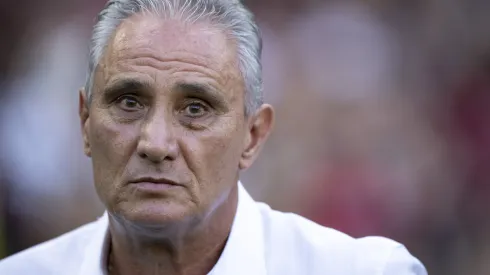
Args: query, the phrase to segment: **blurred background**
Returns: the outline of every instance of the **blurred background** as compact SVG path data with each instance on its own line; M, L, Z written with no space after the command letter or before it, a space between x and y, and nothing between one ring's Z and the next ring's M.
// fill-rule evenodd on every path
M251 0L246 2L256 14L264 36L263 64L266 98L277 110L276 128L257 163L242 175L243 182L253 196L277 209L301 214L321 224L341 230L354 236L383 235L404 243L427 267L430 274L490 275L490 102L490 1L480 0ZM0 4L0 190L0 259L93 220L104 211L93 190L90 160L83 155L78 116L78 89L84 84L90 32L96 14L105 4L105 0L2 0Z

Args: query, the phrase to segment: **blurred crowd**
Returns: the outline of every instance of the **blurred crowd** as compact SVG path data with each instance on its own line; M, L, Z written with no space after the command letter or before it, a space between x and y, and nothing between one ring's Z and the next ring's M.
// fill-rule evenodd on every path
M263 64L266 101L276 106L276 128L256 164L242 175L243 183L256 199L267 202L274 208L301 214L317 222L346 232L354 236L383 235L404 243L427 267L430 274L450 274L481 275L490 274L490 165L490 30L490 2L457 0L330 0L245 0L256 15L264 38ZM104 4L104 0L18 0L14 3L0 2L0 113L0 258L70 230L99 216L104 211L93 190L90 162L83 154L77 111L78 103L77 91L85 82L88 42L96 13Z

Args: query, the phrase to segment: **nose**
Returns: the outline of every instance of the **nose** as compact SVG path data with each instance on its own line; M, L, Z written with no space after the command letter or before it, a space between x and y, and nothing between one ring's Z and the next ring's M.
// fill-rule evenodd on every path
M136 149L138 154L141 158L146 159L154 163L159 163L166 160L170 161L174 160L178 157L179 151L177 140L174 134L174 130L171 123L167 122L163 114L155 114L143 124L141 130L141 135Z

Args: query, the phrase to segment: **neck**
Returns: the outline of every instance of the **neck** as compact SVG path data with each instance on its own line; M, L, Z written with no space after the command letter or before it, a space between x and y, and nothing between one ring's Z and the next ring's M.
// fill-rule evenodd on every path
M238 190L236 186L230 193L228 198L203 219L190 225L169 226L157 237L153 234L149 236L141 234L130 225L125 225L110 216L110 222L111 246L109 260L112 266L112 275L133 275L142 274L155 275L159 274L172 275L201 275L209 273L219 259L228 238L236 212L238 201Z

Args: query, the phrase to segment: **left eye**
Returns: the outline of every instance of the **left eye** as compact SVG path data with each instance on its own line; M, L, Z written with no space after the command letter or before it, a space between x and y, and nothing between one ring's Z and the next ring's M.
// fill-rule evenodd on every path
M200 117L206 114L207 110L207 108L204 104L195 102L187 105L184 110L185 115L189 116L190 117Z

